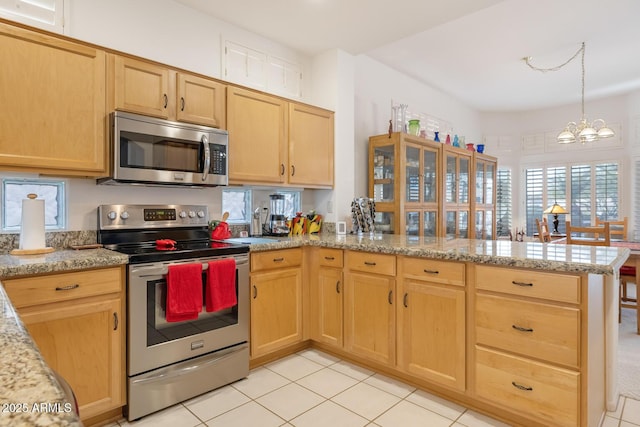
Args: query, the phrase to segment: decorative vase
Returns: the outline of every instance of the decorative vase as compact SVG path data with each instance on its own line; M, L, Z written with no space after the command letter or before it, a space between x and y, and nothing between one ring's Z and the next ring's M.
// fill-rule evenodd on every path
M478 153L482 153L484 152L484 148L485 148L484 144L477 144L477 151Z
M466 146L467 150L471 151L475 151L474 148L474 144L472 143L467 143Z
M453 144L451 144L455 147L460 147L459 140L459 138L457 134L455 136L454 134Z
M418 136L420 128L420 120L416 119L413 119L408 121L408 133L412 135Z
M451 139L449 134L447 134L446 138L446 142L444 142L448 145L451 145Z
M435 133L434 141L439 142L440 142L439 136L439 132L437 131L433 132Z

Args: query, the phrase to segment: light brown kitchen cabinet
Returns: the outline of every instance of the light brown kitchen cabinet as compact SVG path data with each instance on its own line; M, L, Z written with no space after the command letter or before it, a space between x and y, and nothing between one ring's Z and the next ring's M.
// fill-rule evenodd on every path
M470 238L471 226L470 222L472 190L473 184L471 169L473 153L471 151L444 144L443 146L442 161L442 170L444 171L443 188L443 201L442 208L443 212L442 219L443 237L450 238Z
M287 105L286 101L269 95L235 87L227 87L227 128L230 140L234 142L229 145L229 181L236 184L253 183L282 184L286 182L287 164L287 151L286 153L288 124Z
M479 153L474 153L473 166L474 184L475 188L471 211L475 213L474 235L476 239L495 240L496 234L496 224L497 218L495 218L496 207L497 159L488 155Z
M123 290L124 276L124 267L117 267L11 279L3 279L2 283L47 364L69 383L78 401L80 416L83 421L118 408L125 404L125 327Z
M401 279L397 298L398 314L397 338L398 344L398 367L404 371L421 378L462 391L466 389L466 339L465 266L461 263L406 257L399 257L398 262Z
M302 310L302 248L290 249L251 253L251 329L250 333L251 345L251 357L256 358L302 341L303 337Z
M289 165L288 184L311 188L332 188L334 184L334 112L306 105L289 102L289 127L288 160Z
M269 184L302 186L308 188L333 188L334 117L332 112L318 108L291 102L268 94L230 86L227 90L227 127L230 139L234 143L229 146L229 183L244 184Z
M311 303L311 339L338 349L343 348L343 319L344 293L343 270L343 253L342 249L322 248L308 248L311 263L310 267L311 271L309 275L310 281Z
M226 85L217 81L181 71L177 71L157 63L119 55L109 55L109 67L111 83L111 102L113 109L178 121L203 125L224 129L226 118L225 97Z
M474 270L475 293L473 342L475 362L472 366L474 377L474 393L480 399L498 405L507 410L524 415L542 424L564 426L591 425L587 413L590 386L585 386L584 381L599 381L597 377L586 378L586 347L581 346L583 331L581 303L581 276L475 265Z
M390 366L395 365L395 275L396 269L395 262L395 256L391 255L352 251L345 251L345 258L344 335L344 349L352 354Z
M0 106L0 166L6 170L16 170L61 175L103 176L107 166L106 107L106 63L104 51L59 37L11 26L0 22L0 61L3 65L0 80L0 92L2 99Z
M404 133L393 133L390 138L388 134L375 136L369 138L369 197L373 198L376 204L375 226L377 231L418 236L434 237L439 235L439 208L441 175L440 170L440 159L441 144Z

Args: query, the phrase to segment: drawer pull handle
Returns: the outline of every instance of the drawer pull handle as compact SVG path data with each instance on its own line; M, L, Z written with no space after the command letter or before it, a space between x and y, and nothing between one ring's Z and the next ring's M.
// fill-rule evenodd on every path
M335 260L335 257L331 256L325 256L324 259L328 261L332 261Z
M113 330L115 331L117 330L119 325L119 321L118 316L116 312L113 313L114 322L114 326Z
M524 287L528 286L531 287L533 286L533 283L529 283L514 281L512 281L512 284L519 286L523 286Z
M253 299L256 299L257 297L257 292L258 294L257 288L254 284L253 286Z
M439 271L437 270L433 270L423 269L424 273L431 274L437 274L435 275L439 274Z
M390 290L388 296L388 301L390 305L392 305L393 297L393 292L394 291Z
M515 325L512 325L512 328L519 331L524 332L532 332L535 331L531 328L526 328Z
M517 388L524 391L531 391L534 389L531 387L529 387L518 384L514 381L512 381L512 385Z
M273 262L280 262L284 261L284 257L279 257L281 258L275 258L274 257Z
M77 288L81 285L77 284L73 284L71 285L70 285L58 287L55 288L56 291L65 291L72 290Z
M365 261L364 264L368 266L376 266L376 263L374 262Z
M408 308L408 293L405 293L403 299L403 304L405 308Z
M336 291L339 295L340 291L340 283L339 279L336 283Z

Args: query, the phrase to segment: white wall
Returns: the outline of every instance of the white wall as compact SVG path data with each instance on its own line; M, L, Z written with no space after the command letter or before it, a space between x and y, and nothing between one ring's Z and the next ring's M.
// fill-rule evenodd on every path
M585 103L585 112L588 119L602 118L616 131L616 137L584 145L577 143L565 145L556 143L556 136L569 121L579 121L581 112L580 104L569 105L542 110L508 113L484 113L480 115L487 153L497 156L500 168L506 167L512 169L513 185L513 226L525 224L524 189L524 169L530 167L598 161L622 161L620 177L621 190L620 205L620 215L632 217L634 205L632 180L633 172L633 156L637 154L640 144L636 129L640 112L640 93L630 95L611 97Z
M466 142L479 143L482 139L482 130L478 113L458 100L438 90L417 81L367 56L358 55L355 62L355 177L354 196L367 196L368 137L388 132L389 122L391 115L391 102L408 104L409 111L429 114L450 122L453 126L455 133L466 137Z

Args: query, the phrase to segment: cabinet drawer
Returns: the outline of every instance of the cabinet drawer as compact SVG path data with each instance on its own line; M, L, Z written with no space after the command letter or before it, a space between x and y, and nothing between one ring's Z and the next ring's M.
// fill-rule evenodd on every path
M489 295L477 295L475 311L475 326L477 343L577 368L580 364L579 356L580 330L580 312L577 308L556 306Z
M579 426L579 405L580 373L573 371L567 370L490 350L476 347L476 394L481 398L503 406L513 412L519 412L529 415L535 419L540 419L544 424L562 426Z
M121 268L104 269L72 272L14 279L8 279L1 281L14 306L19 308L98 295L120 292L122 288L121 273Z
M575 303L580 303L580 277L568 275L525 270L517 270L505 268L482 266L477 266L475 270L476 288L486 290L511 294L545 299L562 302Z
M251 254L251 272L265 271L282 268L300 266L302 262L302 248L295 248L293 249L275 250Z
M394 255L378 254L355 251L348 251L346 254L346 267L351 270L377 274L395 276L396 272L396 258Z
M427 280L432 282L464 286L465 282L465 266L461 263L436 260L417 258L404 257L399 259L402 265L403 276L414 278L420 280Z
M341 249L321 248L318 251L318 259L317 261L321 267L322 266L341 268L343 267L343 252Z

